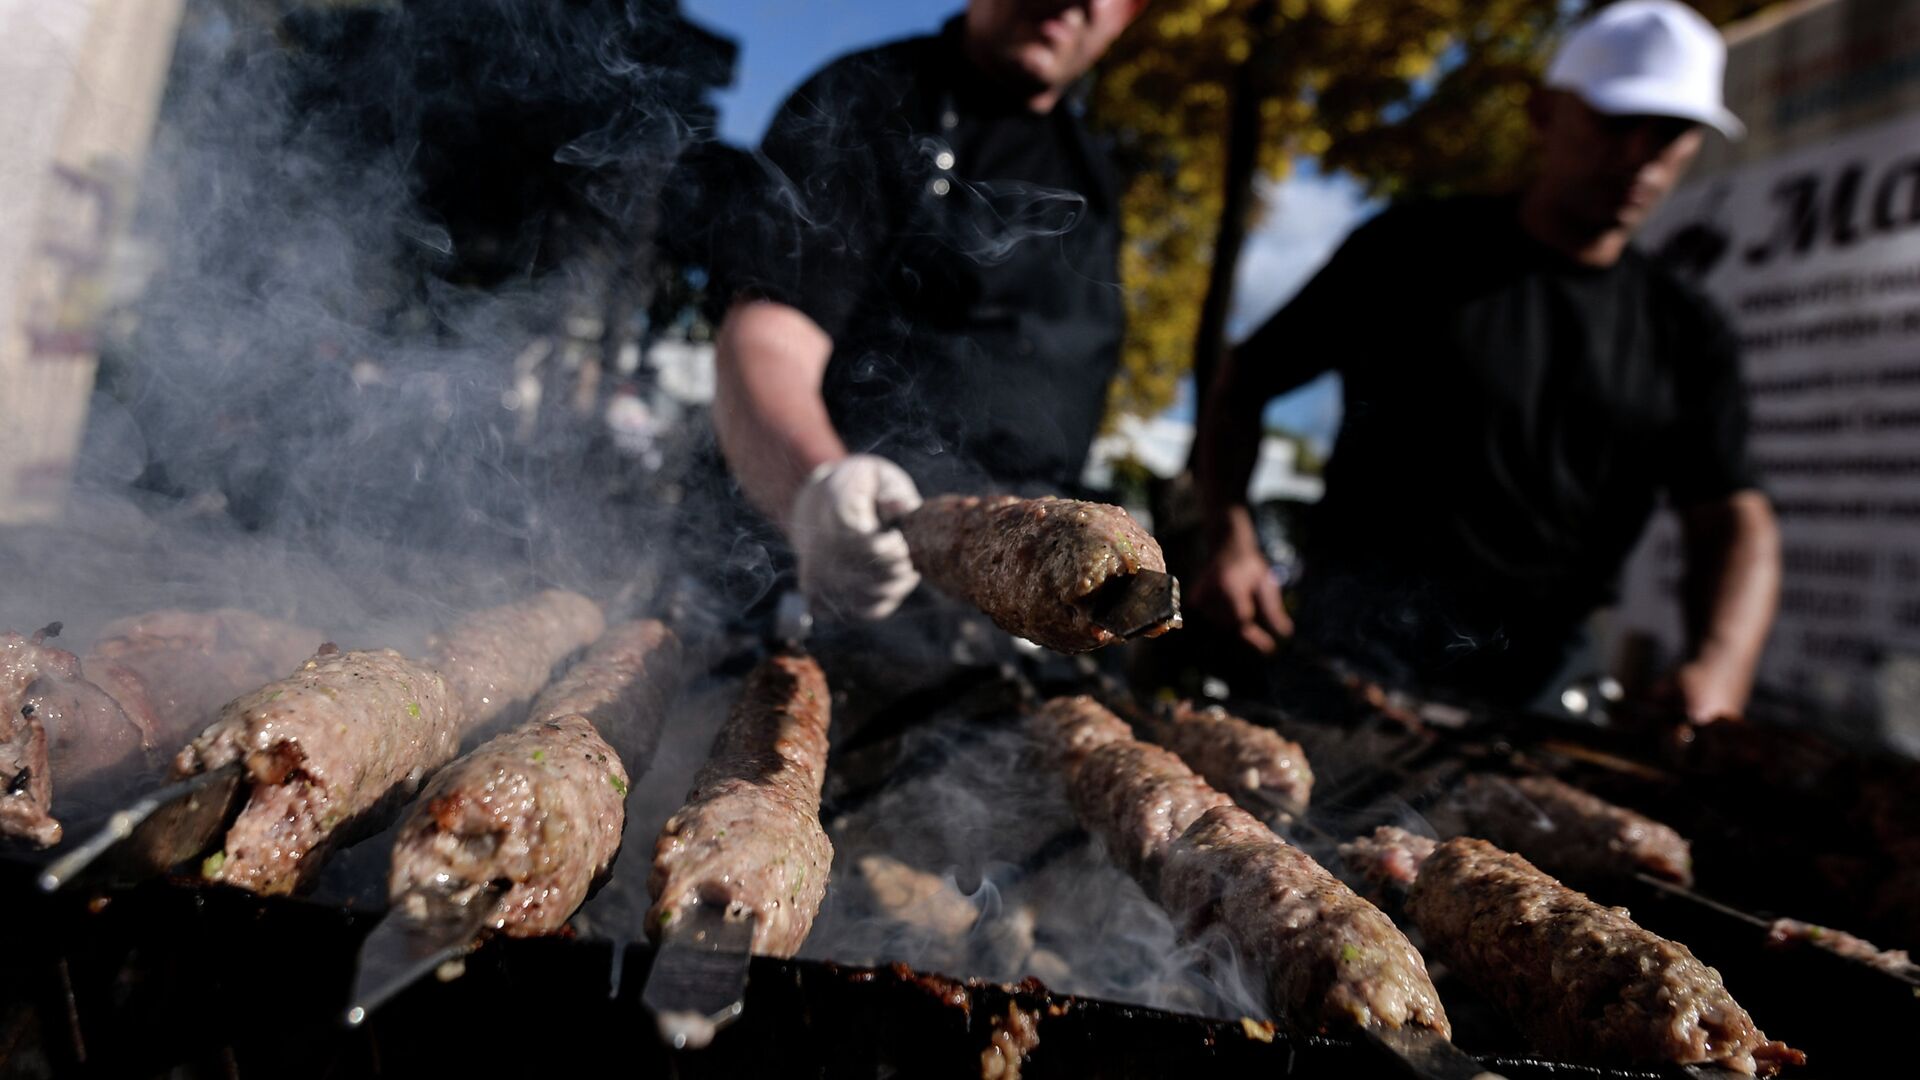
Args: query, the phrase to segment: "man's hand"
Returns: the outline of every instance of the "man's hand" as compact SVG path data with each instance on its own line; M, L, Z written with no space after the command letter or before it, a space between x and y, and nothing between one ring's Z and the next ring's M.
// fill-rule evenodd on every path
M1699 724L1740 718L1745 709L1752 680L1751 672L1734 663L1703 658L1690 661L1677 668L1653 688L1652 694L1655 700L1681 710L1689 721Z
M893 613L918 584L919 576L912 566L906 539L898 529L885 524L919 507L922 499L912 479L896 464L874 455L854 455L817 467L795 497L789 519L789 537L798 557L801 591L835 613L875 621Z
M1262 654L1276 653L1281 639L1292 636L1293 625L1283 605L1280 590L1268 562L1256 544L1229 543L1214 554L1195 585L1190 606L1202 618L1222 628L1234 631L1243 641Z

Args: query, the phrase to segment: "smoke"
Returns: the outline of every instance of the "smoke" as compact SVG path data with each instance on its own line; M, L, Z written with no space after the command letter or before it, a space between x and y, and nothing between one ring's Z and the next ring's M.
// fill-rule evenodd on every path
M711 629L773 587L778 566L769 532L732 515L723 495L667 468L651 473L612 445L601 419L624 350L649 340L654 291L681 287L653 245L664 224L692 224L668 238L675 256L713 261L735 227L808 249L852 235L820 198L842 175L784 176L766 160L714 151L703 92L716 82L712 64L663 0L432 0L268 18L249 0L191 0L103 340L102 377L66 523L0 532L0 558L25 569L0 597L0 623L28 628L62 618L78 651L108 618L164 607L236 606L309 624L344 646L421 650L428 632L454 615L554 584L586 591L617 617L682 605L681 622ZM892 960L1003 980L1037 973L1057 990L1195 1011L1262 1015L1260 1001L1217 938L1182 943L1164 913L1094 845L1078 842L1055 777L1027 760L1024 737L966 716L910 733L906 753L940 759L940 769L894 782L829 824L838 848L833 886L807 953L849 962ZM635 772L624 853L579 920L584 933L641 938L651 840L682 800L737 687L724 676L696 686L678 707L650 769ZM1028 184L978 180L956 186L969 227L939 241L984 265L1069 233L1086 209L1081 196ZM378 906L387 845L377 838L334 853L316 898ZM913 385L896 357L875 348L857 357L857 377L903 391ZM689 472L711 467L710 431L697 413L686 418L678 458ZM703 203L744 175L771 197ZM938 441L925 411L903 438L934 453ZM853 121L827 110L820 136L831 143ZM720 593L679 587L718 568Z
M1167 916L1074 821L1058 773L1037 761L1022 729L997 719L960 715L936 719L902 736L899 761L931 764L898 768L876 794L856 801L827 823L836 845L833 886L803 955L854 963L904 963L957 976L1007 980L1035 975L1055 991L1213 1015L1266 1016L1260 995L1234 962L1231 948L1215 934L1184 943Z
M300 8L277 20L244 0L196 0L188 5L103 340L102 372L67 530L32 543L50 578L0 600L12 623L66 617L82 636L92 609L131 611L135 604L237 603L308 617L348 641L377 630L407 607L417 624L551 582L634 604L657 575L655 478L613 449L600 418L620 348L645 344L647 301L666 272L650 255L661 195L679 162L711 133L700 39L658 0L418 0L394 6Z

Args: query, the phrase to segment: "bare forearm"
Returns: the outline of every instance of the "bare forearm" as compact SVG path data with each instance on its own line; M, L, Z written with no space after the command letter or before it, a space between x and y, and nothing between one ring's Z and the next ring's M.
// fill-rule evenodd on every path
M820 391L832 340L802 311L766 300L738 304L729 311L717 338L714 421L720 449L751 504L784 526L796 494L814 467L846 456L846 449L833 426Z
M1768 499L1757 491L1744 491L1720 503L1686 509L1682 514L1687 550L1685 593L1690 650L1693 659L1731 666L1751 679L1777 611L1781 576L1779 529Z

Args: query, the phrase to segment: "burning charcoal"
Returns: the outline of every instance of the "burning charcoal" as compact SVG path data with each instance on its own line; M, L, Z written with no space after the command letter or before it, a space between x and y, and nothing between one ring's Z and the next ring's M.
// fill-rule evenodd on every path
M1019 1080L1024 1059L1040 1044L1039 1027L1040 1017L1038 1011L1019 1008L1017 1004L1009 1002L1005 1016L994 1016L989 1024L992 1032L988 1048L981 1052L981 1080Z
M1640 928L1622 908L1605 908L1543 873L1525 859L1477 839L1455 838L1441 845L1421 866L1408 895L1407 908L1432 949L1474 986L1502 1007L1543 1051L1576 1059L1640 1063L1713 1064L1740 1073L1769 1075L1785 1065L1804 1063L1804 1054L1767 1038L1727 991L1719 975L1683 946Z
M648 755L661 727L678 666L679 642L663 624L650 620L625 624L609 632L577 665L536 699L525 724L486 743L436 775L401 824L394 847L388 895L395 900L418 890L456 895L504 884L487 925L513 936L535 936L557 932L585 899L592 881L607 871L621 842L630 775L609 738L640 746Z
M1165 573L1165 563L1158 544L1119 507L1057 498L942 496L931 499L901 522L915 565L926 580L944 592L975 604L1004 630L1060 652L1087 652L1118 640L1114 632L1096 622L1098 595L1143 570ZM1145 632L1152 637L1179 626L1178 614Z
M876 905L889 917L957 945L973 929L979 918L979 910L955 889L949 879L918 869L887 855L867 854L856 860L856 870Z
M722 905L728 919L755 918L751 949L756 953L791 957L806 939L826 892L833 850L818 815L827 754L830 701L825 676L814 659L798 655L777 655L755 668L681 809L667 821L657 841L649 888L656 900L646 919L649 932L659 938L670 932L677 920L700 904Z

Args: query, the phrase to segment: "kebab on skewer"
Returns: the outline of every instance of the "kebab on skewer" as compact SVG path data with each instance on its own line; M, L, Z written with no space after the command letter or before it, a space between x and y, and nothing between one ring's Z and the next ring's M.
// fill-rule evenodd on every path
M1623 908L1607 908L1564 885L1523 858L1477 838L1459 837L1441 843L1390 826L1341 847L1350 864L1377 882L1407 886L1406 909L1431 950L1510 1016L1540 1051L1576 1058L1616 1062L1714 1065L1744 1074L1770 1075L1786 1065L1804 1063L1804 1054L1764 1035L1726 989L1718 973L1681 945L1640 928Z
M176 748L203 730L227 702L298 667L326 640L319 630L237 609L225 608L202 611L163 609L118 619L102 627L84 661L87 672L106 690L125 700L121 687L128 687L150 704L155 726L154 745Z
M227 832L223 847L202 866L205 877L261 893L289 893L311 878L327 845L341 828L379 810L390 797L411 794L426 775L455 757L462 735L489 722L513 701L530 697L544 685L554 664L600 637L605 622L597 606L577 594L552 589L523 602L484 611L458 621L435 645L435 663L412 660L390 649L343 652L327 644L296 673L229 702L215 722L175 756L175 774L181 778L240 763L250 786L246 804Z
M487 890L499 889L484 925L512 936L537 936L558 931L585 899L593 881L605 873L621 843L630 778L623 760L646 761L657 743L678 671L679 645L674 635L659 621L645 619L611 629L580 662L538 696L524 724L485 743L436 775L409 809L395 839L388 893L398 911L431 898L466 903Z
M1504 849L1520 853L1556 875L1578 881L1593 881L1644 873L1683 885L1692 884L1692 860L1689 842L1669 826L1609 802L1555 778L1535 775L1509 779L1477 775L1468 778L1460 800L1473 834L1484 837Z
M66 794L92 781L121 780L153 768L155 748L176 746L206 725L225 702L295 666L322 641L317 632L231 608L205 612L163 610L116 620L105 628L84 660L45 643L47 629L30 637L0 635L10 701L0 746L12 747L0 762L12 796L0 802L0 833L46 847L60 840L59 824L52 817L55 784Z
M812 657L784 652L764 661L749 676L742 694L716 738L708 760L696 776L685 805L668 819L657 841L649 885L654 901L647 918L648 932L657 940L671 940L678 927L698 910L718 911L729 923L751 922L750 952L791 957L806 940L826 891L834 849L818 817L828 749L830 702L826 677Z
M1176 587L1157 542L1120 507L1053 497L1034 499L949 495L932 498L900 520L916 569L934 586L983 610L1000 628L1058 652L1087 652L1126 638L1157 636L1180 625Z
M1314 779L1303 748L1274 730L1233 715L1217 704L1201 707L1184 700L1156 716L1151 726L1152 739L1168 748L1212 786L1237 797L1250 796L1256 801L1270 800L1297 814L1308 806Z
M1216 926L1224 930L1240 954L1260 967L1271 1008L1294 1024L1308 1028L1425 1029L1445 1038L1452 1030L1420 956L1387 917L1192 772L1170 751L1134 740L1127 725L1089 697L1052 699L1038 711L1029 728L1051 762L1063 772L1076 816L1191 935Z
M62 827L53 814L55 776L66 786L136 759L151 747L154 721L144 698L123 691L124 703L85 677L80 660L72 653L45 643L60 628L57 623L28 637L12 632L0 636L0 786L0 836L33 847L49 847L61 841Z

